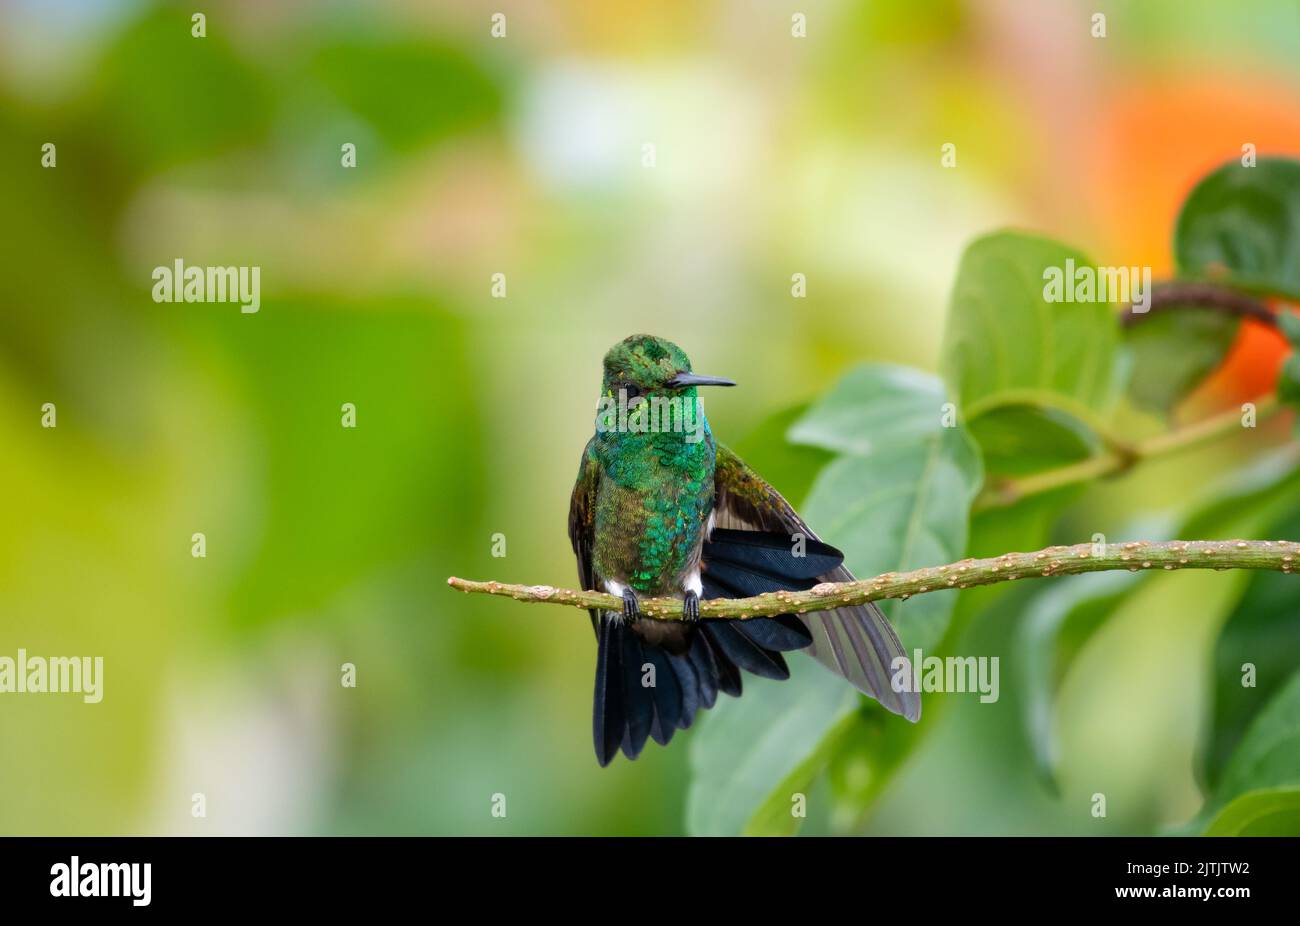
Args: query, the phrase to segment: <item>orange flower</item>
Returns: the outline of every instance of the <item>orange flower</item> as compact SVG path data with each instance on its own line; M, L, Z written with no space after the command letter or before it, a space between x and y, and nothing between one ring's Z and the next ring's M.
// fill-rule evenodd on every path
M1300 98L1288 85L1291 77L1218 73L1194 80L1164 81L1120 88L1100 111L1091 186L1096 192L1097 224L1107 232L1112 253L1123 256L1123 263L1151 265L1157 279L1171 275L1173 226L1184 198L1203 176L1226 161L1242 157L1244 144L1254 144L1258 156L1300 156ZM1237 403L1272 390L1286 347L1283 337L1259 323L1246 322L1224 364L1187 399L1186 410L1197 414Z

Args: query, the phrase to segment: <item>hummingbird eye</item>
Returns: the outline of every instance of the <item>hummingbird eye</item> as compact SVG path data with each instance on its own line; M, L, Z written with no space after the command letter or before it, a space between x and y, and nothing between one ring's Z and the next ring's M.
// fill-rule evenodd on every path
M640 387L631 383L623 383L620 388L626 393L628 401L642 395Z

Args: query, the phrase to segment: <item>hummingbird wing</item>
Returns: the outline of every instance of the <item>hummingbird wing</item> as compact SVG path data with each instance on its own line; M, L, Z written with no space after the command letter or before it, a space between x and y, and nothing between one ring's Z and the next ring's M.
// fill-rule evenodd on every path
M594 537L594 522L597 492L601 473L601 467L593 451L594 437L584 449L578 475L571 499L568 532L577 561L581 589L588 590L598 588L592 562L592 549ZM588 612L598 639L600 634L600 612L592 609Z
M895 659L907 659L896 633L875 603L796 615L812 634L813 641L806 651L861 692L880 702L885 708L914 722L919 719L921 708L919 693L895 691L890 683ZM735 531L756 531L792 537L801 533L809 543L809 556L819 555L827 546L811 547L821 541L779 493L730 450L719 443L716 456L714 530ZM853 581L854 577L842 564L842 554L834 558L839 563L816 577L819 582ZM707 544L704 555L706 577L709 550Z

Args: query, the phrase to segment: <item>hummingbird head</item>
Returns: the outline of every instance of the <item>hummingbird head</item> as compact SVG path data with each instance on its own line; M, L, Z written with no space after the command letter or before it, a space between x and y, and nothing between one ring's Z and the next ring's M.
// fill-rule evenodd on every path
M721 378L699 375L692 372L689 359L679 347L669 341L649 335L633 335L615 345L604 357L603 390L607 396L617 397L621 389L625 391L629 402L635 398L655 394L678 394L693 395L693 387L708 385L733 386L733 381Z

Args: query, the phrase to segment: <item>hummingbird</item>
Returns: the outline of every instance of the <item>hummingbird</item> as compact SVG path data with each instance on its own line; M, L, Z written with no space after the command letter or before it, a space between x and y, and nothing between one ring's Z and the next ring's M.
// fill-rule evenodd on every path
M694 373L687 355L674 343L649 335L632 335L605 354L595 433L584 449L570 504L569 533L583 589L604 591L622 600L621 610L590 612L597 645L593 716L594 749L601 767L609 764L620 749L629 760L639 757L649 737L666 746L676 730L689 728L698 712L713 707L719 694L742 696L742 671L778 681L790 677L783 653L802 650L894 713L916 722L921 714L919 693L895 690L889 679L908 661L893 627L874 603L766 618L700 619L700 599L733 598L853 580L840 551L819 539L788 502L737 455L714 439L697 392L703 386L735 386L731 380ZM684 620L659 620L640 614L641 597L672 597L682 601Z

